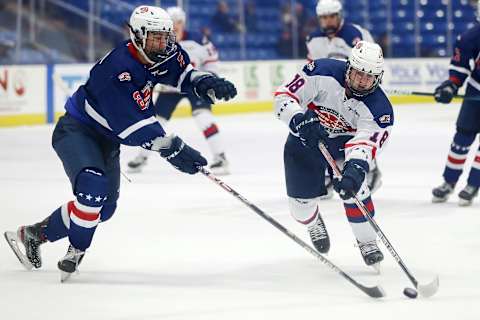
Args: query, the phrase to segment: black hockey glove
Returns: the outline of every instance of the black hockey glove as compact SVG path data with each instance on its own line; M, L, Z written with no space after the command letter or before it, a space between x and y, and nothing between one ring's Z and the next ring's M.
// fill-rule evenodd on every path
M435 101L446 104L450 103L454 96L455 95L457 94L458 90L458 86L450 80L446 80L435 89L434 94Z
M319 142L325 142L328 138L328 134L321 124L319 119L315 111L311 110L307 110L304 114L297 114L291 119L290 127L293 132L298 132L301 141L303 145L318 151Z
M237 95L237 91L234 85L229 81L223 78L220 78L212 74L206 74L200 76L196 78L192 81L194 87L194 91L197 96L212 104L215 103L214 99L222 99L227 101L236 96Z
M333 182L335 191L337 191L342 199L345 200L349 199L353 197L358 193L369 170L369 166L367 162L363 160L356 159L352 159L345 162L344 167L342 171L342 177L339 179L335 178Z
M159 149L160 155L164 158L176 168L181 171L185 173L194 174L199 171L197 166L207 166L207 160L196 150L185 144L181 138L174 136L169 147L163 149Z

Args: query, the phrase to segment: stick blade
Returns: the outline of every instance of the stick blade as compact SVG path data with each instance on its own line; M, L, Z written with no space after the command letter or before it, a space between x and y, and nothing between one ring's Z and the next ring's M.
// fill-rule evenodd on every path
M430 283L426 284L418 284L417 287L416 287L421 296L425 297L427 298L432 296L438 291L439 287L439 279L438 274Z
M365 293L369 296L373 298L381 298L386 296L386 292L384 290L381 286L368 287L361 285L359 285L359 288Z

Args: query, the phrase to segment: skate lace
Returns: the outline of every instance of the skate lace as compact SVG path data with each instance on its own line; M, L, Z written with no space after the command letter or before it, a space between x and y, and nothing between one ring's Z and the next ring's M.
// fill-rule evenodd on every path
M359 243L358 245L361 252L362 256L366 256L373 252L379 251L376 240L374 240L372 241L363 243Z
M478 191L478 187L475 187L471 185L467 185L464 189L463 191L469 194L470 195L474 194Z
M323 223L319 218L316 223L313 225L308 227L308 229L310 233L312 241L314 241L327 238L327 232L325 227Z
M443 192L451 192L453 189L451 185L449 183L445 182L438 188Z
M79 262L85 253L85 252L74 248L71 244L68 248L66 255L64 258L64 260L69 260L75 263L76 266L78 266Z

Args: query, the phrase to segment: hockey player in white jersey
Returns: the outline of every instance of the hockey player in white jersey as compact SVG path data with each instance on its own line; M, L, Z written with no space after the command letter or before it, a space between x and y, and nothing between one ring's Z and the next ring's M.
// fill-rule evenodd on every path
M163 85L160 85L155 88L160 92L154 104L155 112L160 123L164 126L168 122L179 103L183 98L187 98L191 105L192 111L192 115L198 127L202 132L206 140L213 157L210 167L211 171L217 175L225 175L229 173L229 165L225 153L225 149L221 139L216 120L212 113L211 108L213 101L206 101L195 96L182 94L175 88ZM186 13L179 7L168 7L167 11L173 20L176 39L184 50L188 53L191 60L191 64L200 71L210 72L216 74L218 73L218 53L215 47L208 38L199 34L192 34L185 30L186 22ZM147 160L151 152L141 149L136 157L128 163L128 171L132 173L140 172L147 163Z
M343 200L346 215L358 243L363 259L367 265L374 265L383 260L383 255L377 245L376 234L352 199L355 194L366 206L373 217L375 211L366 179L372 163L383 149L389 137L394 118L392 107L386 95L379 87L383 72L384 62L381 48L376 44L363 41L359 41L352 50L348 61L332 59L320 59L311 61L287 83L278 89L275 95L276 116L291 129L284 148L284 161L286 184L290 210L294 219L306 226L315 247L320 253L328 253L330 246L330 240L325 223L322 218L317 203L320 197L326 193L325 180L325 170L328 165L318 147L319 142L325 143L330 153L336 158L344 156L345 160L341 179L334 179L334 188Z
M316 11L319 21L319 28L310 34L306 40L306 44L308 51L307 59L312 60L323 58L330 58L346 60L350 54L352 47L360 40L368 41L373 43L374 41L369 31L355 24L346 22L343 16L343 8L341 2L337 0L321 0L317 2ZM381 173L375 160L371 167L367 178L369 187L373 193L381 186ZM326 180L328 194L321 198L323 199L333 197L333 191L331 178L331 174Z

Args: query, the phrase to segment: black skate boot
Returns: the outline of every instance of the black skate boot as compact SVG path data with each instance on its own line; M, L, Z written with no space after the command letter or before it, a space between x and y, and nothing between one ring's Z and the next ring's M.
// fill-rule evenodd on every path
M22 226L18 228L17 232L5 232L4 235L8 243L21 263L27 270L31 270L33 268L40 268L42 264L40 245L48 241L44 232L48 222L48 218L43 221L29 226ZM17 243L23 244L25 250L24 254Z
M319 213L318 212L317 218L314 224L308 226L308 230L310 235L311 240L315 248L321 253L328 253L330 246L330 241L328 233L325 225Z
M73 273L76 272L78 267L82 261L84 256L85 252L77 249L70 245L69 246L66 255L59 261L57 265L61 272L61 282L68 280Z
M224 153L220 153L220 154L215 155L211 165L210 164L210 169L214 175L228 175L229 173L229 164Z
M462 189L458 195L459 197L459 205L462 206L469 206L472 204L473 198L477 196L478 195L479 187L476 187L471 185L467 185L463 190Z
M367 266L375 266L376 265L381 262L384 258L383 254L378 247L377 244L376 240L371 241L367 242L360 242L357 240L360 251L363 258ZM379 272L379 268L374 268L378 270Z
M449 182L444 182L443 184L438 187L434 188L432 191L433 196L432 201L434 203L439 203L446 202L451 194L453 193L455 186L455 184L447 183Z
M128 172L131 173L137 173L141 172L142 168L146 166L148 157L139 154L132 160L128 162Z

